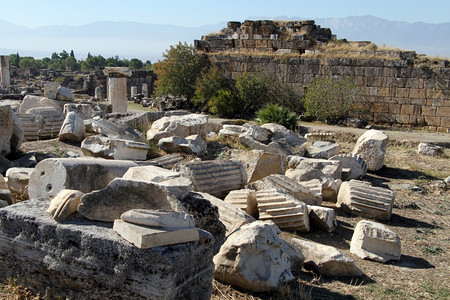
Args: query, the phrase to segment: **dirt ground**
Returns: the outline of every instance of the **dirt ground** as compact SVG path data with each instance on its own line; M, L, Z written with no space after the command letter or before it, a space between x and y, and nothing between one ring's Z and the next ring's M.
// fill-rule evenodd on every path
M392 139L386 155L385 167L374 173L369 173L364 179L378 186L389 188L397 192L392 217L388 222L383 222L400 236L402 245L402 253L401 260L384 264L360 259L349 252L354 225L363 218L348 215L337 209L338 226L336 231L331 234L314 230L308 233L282 232L281 237L289 241L293 237L303 238L336 247L353 259L366 275L359 278L332 278L322 277L308 270L295 270L296 280L281 287L278 291L269 293L246 293L214 280L214 285L212 299L430 299L450 299L450 270L449 266L450 192L443 180L450 175L450 149L445 149L444 155L437 157L425 156L417 153L417 146L426 132L414 133L385 131ZM54 140L23 143L22 152L39 151L50 152L59 155L71 151L81 155L80 149L75 145L70 145ZM341 128L332 129L327 124L322 127L309 125L307 131L335 131L334 140L341 144L343 152L350 153L360 132ZM39 299L11 282L9 285L0 285L0 299ZM450 139L450 134L432 134L436 142L447 143ZM336 208L334 203L324 202L325 206Z

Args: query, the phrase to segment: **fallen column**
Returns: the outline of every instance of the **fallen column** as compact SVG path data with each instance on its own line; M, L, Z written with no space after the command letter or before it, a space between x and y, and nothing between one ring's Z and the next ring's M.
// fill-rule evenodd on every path
M42 161L36 165L35 169L31 175L28 188L29 198L47 198L55 195L63 189L71 189L78 190L84 193L88 193L93 191L102 189L108 185L111 181L117 177L122 177L129 168L137 166L137 164L131 161L114 160L110 160L90 158L50 158Z

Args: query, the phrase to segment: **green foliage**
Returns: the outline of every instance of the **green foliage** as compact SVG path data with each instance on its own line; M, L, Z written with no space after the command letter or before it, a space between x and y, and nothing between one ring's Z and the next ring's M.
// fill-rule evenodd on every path
M195 90L193 100L194 105L204 111L208 110L208 101L217 95L218 91L226 87L227 85L227 80L223 74L215 64L211 67L203 70L195 85Z
M19 63L20 59L19 53L15 54L10 54L9 57L9 64L10 66L19 67Z
M164 60L160 61L154 65L154 70L157 76L156 86L155 91L155 95L158 96L169 94L184 96L191 99L194 94L196 81L200 74L204 64L203 60L194 53L194 47L181 42L176 45L169 48L164 55Z
M268 95L269 85L267 78L263 74L257 73L249 73L245 72L237 77L235 85L240 102L241 111L250 115L251 115L257 110L270 100Z
M134 58L129 61L129 68L132 70L139 70L143 68L144 64L142 61L136 58Z
M231 118L235 115L238 110L238 101L235 94L232 90L228 89L220 89L215 96L212 97L208 102L209 109L212 113L216 114L220 117Z
M280 106L277 104L267 104L264 108L260 109L257 113L258 118L261 123L274 123L282 125L288 129L295 130L297 124L298 118L295 112L293 112L287 108Z
M22 57L21 59L20 57L19 66L21 68L34 68L38 65L37 64L33 57Z
M106 61L104 57L100 55L96 56L88 55L88 58L81 63L81 71L86 72L88 72L94 70L96 66L101 67L105 67L106 65Z
M304 104L306 112L305 115L316 118L317 120L335 123L343 119L351 117L356 117L362 119L366 116L370 109L370 104L367 100L367 97L360 86L354 83L352 77L346 77L340 80L333 78L319 78L312 82L307 88L304 100Z

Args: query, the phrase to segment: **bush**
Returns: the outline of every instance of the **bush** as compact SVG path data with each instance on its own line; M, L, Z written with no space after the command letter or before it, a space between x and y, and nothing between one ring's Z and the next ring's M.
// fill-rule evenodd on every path
M370 104L361 87L355 83L351 77L347 77L341 80L333 78L320 78L315 80L307 87L304 100L305 116L314 118L320 121L332 123L336 123L340 120L352 117L363 119L367 116L370 110Z
M295 130L297 124L298 118L295 112L293 112L287 108L280 106L277 104L267 104L266 106L257 112L257 116L261 123L274 123L282 125L291 130Z
M249 115L252 115L265 104L270 101L268 92L269 88L269 83L266 77L262 74L248 73L247 72L238 76L236 80L235 86L237 91L237 95L240 101L240 107L242 112Z
M210 112L216 114L220 117L233 118L237 111L238 111L237 106L237 101L235 93L229 89L222 89L217 92L217 95L211 98L208 103L209 108Z
M195 85L195 90L193 100L194 105L204 111L208 110L208 101L217 95L218 91L227 87L227 80L225 77L215 64L213 66L207 69L203 70Z

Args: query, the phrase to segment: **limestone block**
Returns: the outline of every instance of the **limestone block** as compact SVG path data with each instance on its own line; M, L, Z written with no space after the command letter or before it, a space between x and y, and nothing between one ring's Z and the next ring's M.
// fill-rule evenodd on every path
M152 182L147 182L128 180L116 178L107 185L104 189L91 192L84 195L78 208L78 212L85 216L88 219L108 222L112 222L120 217L120 215L126 211L133 209L164 209L173 210L181 212L185 212L185 210L178 200L162 186Z
M120 121L142 132L146 132L148 130L149 126L149 122L151 121L150 112L137 112L130 115L124 117L120 119Z
M358 155L348 154L342 154L336 155L331 157L330 160L336 160L341 162L342 166L342 180L360 179L366 175L367 169L367 164L363 158Z
M37 124L41 125L37 129L39 139L43 139L54 138L57 136L64 121L64 117L61 111L57 111L55 108L48 106L44 107L38 107L32 108L27 111L27 114L35 115L37 120L41 120ZM19 114L19 118L22 120Z
M380 169L384 166L385 155L386 149L388 145L389 138L384 132L377 130L372 129L367 131L362 135L358 139L352 154L361 156L367 163L368 170L372 171L376 171Z
M355 228L350 247L350 252L361 258L373 260L384 263L391 260L400 260L401 254L401 242L399 236L394 232L382 224L366 220L359 221Z
M56 99L62 101L75 101L75 98L73 94L69 88L65 87L59 86L57 90Z
M322 184L320 180L316 179L314 179L307 181L303 181L299 183L299 184L308 189L314 194L321 199L320 201L322 201L323 198L322 193Z
M247 183L247 177L244 167L238 162L230 160L225 160L221 161L195 161L176 165L173 170L180 172L182 176L190 179L193 184L193 190L201 192L205 192L220 198L226 196L230 191L240 189Z
M85 137L85 128L83 120L77 113L73 112L69 112L66 116L60 130L59 135L59 140L61 141L78 142L82 142Z
M288 156L287 160L289 168L286 172L286 176L294 180L299 182L304 181L308 181L313 179L317 179L322 180L328 178L337 179L341 179L342 173L342 164L338 161L334 161L322 159L317 159L307 158L299 156Z
M221 222L225 225L226 229L226 236L228 236L244 225L255 221L255 218L254 218L248 214L243 210L236 207L230 204L223 200L206 193L197 193L199 194L218 208L219 218Z
M435 156L442 155L444 152L444 148L440 146L435 145L428 143L420 143L418 147L418 153L430 156Z
M218 254L214 256L215 272L214 278L221 281L247 291L258 292L263 292L276 290L280 283L292 280L294 278L291 272L291 263L289 257L289 253L279 235L280 229L272 222L254 221L256 222L242 226L241 229L230 235L220 250Z
M258 191L258 190L273 189L286 193L292 196L298 200L304 202L309 205L319 205L322 203L321 190L321 185L320 188L319 195L315 193L311 190L303 185L283 175L277 174L272 174L261 179L257 181L251 183L246 186L247 188Z
M192 191L192 182L187 178L183 177L179 177L177 178L169 179L165 181L160 182L156 183L164 187L179 200L183 199L186 194Z
M227 129L223 128L219 130L218 135L219 136L223 136L238 137L242 134L241 133Z
M252 124L247 130L246 134L250 136L254 139L262 143L267 143L271 140L272 136L272 132L268 129L263 127L257 126L259 125Z
M164 117L155 121L147 132L147 140L153 140L157 142L162 138L173 136L177 136L183 138L191 135L198 134L203 138L205 138L207 132L209 132L208 117L207 115L193 114L187 114L187 115Z
M372 186L369 182L354 180L343 182L340 187L336 206L350 213L361 216L375 218L381 220L388 220L390 218L395 197L395 192L385 188L377 187Z
M153 227L168 228L180 228L195 227L194 217L191 215L179 212L169 210L157 209L159 210L139 209L133 209L123 213L120 217L120 219L128 223Z
M28 191L31 198L48 198L54 196L63 189L69 189L78 190L84 193L88 193L93 191L102 189L108 185L111 181L117 177L122 177L130 167L135 167L138 165L132 161L108 160L97 158L49 158L38 163L31 174Z
M116 232L126 240L140 249L145 249L169 245L173 245L187 242L198 241L199 237L198 231L195 227L187 228L180 228L176 229L170 228L159 228L142 226L126 222L117 218L114 222L113 230Z
M260 126L263 128L270 130L272 133L272 140L280 140L284 141L290 145L293 146L299 146L303 145L306 141L306 139L300 136L294 132L281 125L272 123L267 123Z
M127 67L105 67L103 70L104 75L111 77L128 77L132 76L132 71Z
M14 203L25 200L29 200L29 183L31 175L34 170L33 168L24 168L15 167L7 169L5 176L7 179L8 186Z
M96 157L100 157L119 160L146 160L147 154L151 147L144 143L129 140L108 138L100 135L96 135L94 136L89 136L84 139L81 144L81 149L84 155L89 156Z
M174 136L160 139L158 143L159 147L168 153L173 153L180 152L190 154L200 154L206 150L206 144L202 138L198 135L192 135L185 138Z
M238 134L238 135L246 131L246 128L244 126L238 125L224 124L221 128L227 131L230 131Z
M73 103L67 103L69 104L64 104L63 114L67 116L68 113L73 112L77 113L83 120L91 119L92 117L92 106L91 104Z
M329 232L333 232L337 226L337 221L334 209L320 206L308 205L308 210L311 227Z
M313 145L307 148L308 154L313 158L317 158L328 159L333 156L339 154L340 150L340 145L336 143L334 143L323 141L315 141Z
M0 154L5 155L9 154L11 151L11 147L10 142L13 132L13 112L11 107L9 106L0 106Z
M57 82L48 82L44 84L44 97L51 99L56 99L58 87L61 85Z
M313 141L323 141L330 140L334 137L335 133L331 132L312 132L311 133L307 133L304 137L306 138L308 142Z
M315 242L293 238L290 242L301 251L305 257L304 265L311 268L321 275L333 277L348 276L362 276L363 274L362 270L357 266L353 260L334 247L320 244Z
M22 101L19 109L19 113L25 113L31 108L40 106L40 100L44 98L45 97L39 96L29 95L25 95L25 96Z
M84 194L84 193L76 190L62 189L56 196L51 199L49 207L46 212L49 213L56 222L61 222L68 218L72 214L76 212L81 200L81 198Z
M184 161L184 157L179 154L169 154L160 157L148 160L148 162L155 163L160 165L167 169L172 169L175 165Z
M191 192L181 199L182 206L185 211L193 216L195 220L195 226L206 231L207 231L213 235L215 239L213 251L214 253L218 253L222 244L225 241L226 229L225 225L221 221L219 215L219 211L218 207L212 204L212 202L206 199L199 193Z
M188 144L194 154L198 154L202 153L206 150L207 146L207 145L203 138L198 134L194 134L186 137Z
M244 211L252 217L257 219L259 216L259 212L257 207L256 196L256 192L250 189L242 189L230 191L223 201L229 204Z
M281 155L277 154L264 152L263 150L254 150L250 151L242 150L230 150L230 158L234 158L241 162L245 169L247 173L248 183L254 182L267 176L273 174L283 174L284 170L283 161Z
M171 179L180 177L180 173L162 168L155 166L150 165L148 166L144 166L132 167L128 169L122 177L123 179L150 182L148 181L158 182L162 182Z
M123 122L119 121L109 120L95 120L91 125L93 133L97 133L105 136L110 138L119 139L129 140L139 142L143 142L144 140L142 134Z
M342 183L342 180L338 179L332 180L334 179L328 178L322 181L322 197L323 201L336 202L339 190Z
M91 221L77 214L70 218L70 222L56 223L46 212L48 200L33 199L0 210L0 255L6 259L0 260L0 279L18 278L18 284L25 286L35 293L51 298L89 299L182 299L210 299L214 269L212 248L214 240L211 234L202 230L198 230L200 237L198 241L148 249L138 249L117 234L112 228L112 224Z
M256 198L259 214L259 220L272 220L278 227L282 229L302 232L306 232L310 230L310 226L307 205L304 203L287 194L281 193L274 189L267 190L261 190L256 192Z

